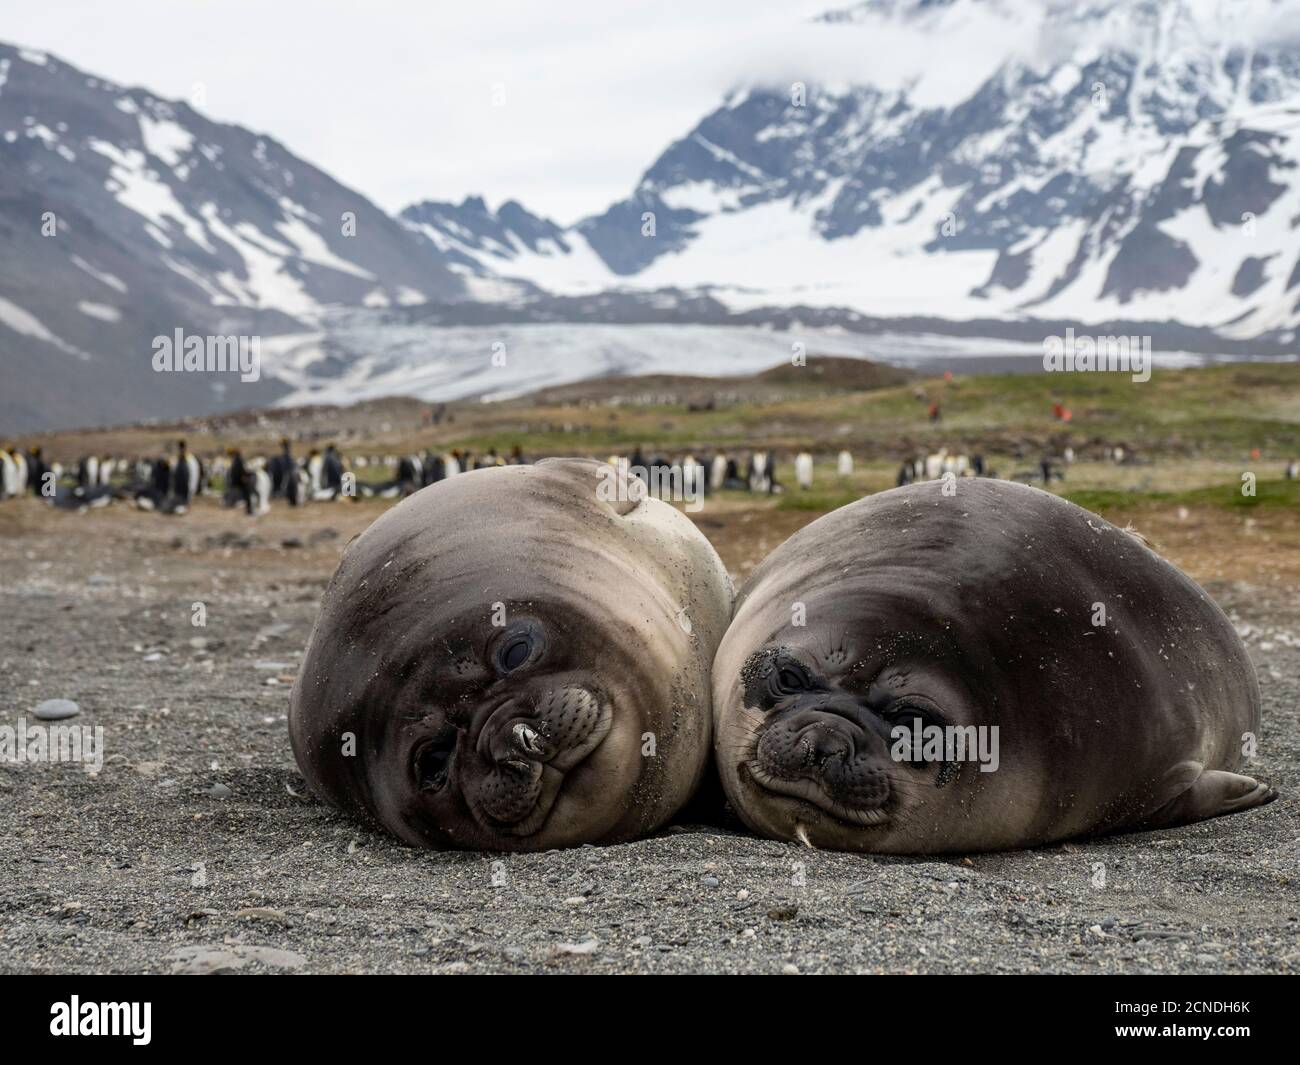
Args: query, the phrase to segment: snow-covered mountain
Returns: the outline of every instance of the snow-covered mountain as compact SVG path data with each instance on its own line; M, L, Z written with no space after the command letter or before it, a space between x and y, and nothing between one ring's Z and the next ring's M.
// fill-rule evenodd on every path
M848 306L872 315L1174 321L1212 328L1227 336L1292 340L1300 317L1300 7L1291 0L871 0L820 19L833 69L762 80L736 91L654 161L629 197L565 230L510 203L494 214L481 203L415 206L403 214L437 242L500 274L523 278L551 291L579 292L619 285L707 290L734 307L793 302Z
M163 416L262 403L286 391L284 384L270 379L213 392L225 384L206 375L158 374L151 370L151 338L182 328L187 334L268 333L311 325L326 306L389 306L461 298L466 284L443 255L424 238L268 137L208 120L190 106L84 73L52 56L0 44L0 344L5 387L0 388L0 424L10 426Z
M475 291L484 291L486 277L511 278L524 282L513 294L531 289L562 292L592 292L611 287L619 281L578 231L568 230L549 219L535 215L514 200L506 201L494 213L481 197L466 197L461 204L428 200L408 207L399 216L409 227L428 238L461 271Z
M54 57L0 44L0 431L158 417L398 390L432 399L505 392L595 374L731 365L730 351L751 371L782 360L799 333L831 350L887 356L909 334L920 359L961 337L988 354L990 338L1028 350L1066 325L1156 336L1164 353L1293 354L1300 325L1300 5L1294 0L869 0L803 25L793 46L657 155L628 197L565 226L510 201L493 210L481 199L413 204L395 219L267 136L208 120L189 105L84 73ZM261 381L153 373L151 339L181 329L188 334L253 334L265 340ZM498 343L510 349L510 375L488 361Z

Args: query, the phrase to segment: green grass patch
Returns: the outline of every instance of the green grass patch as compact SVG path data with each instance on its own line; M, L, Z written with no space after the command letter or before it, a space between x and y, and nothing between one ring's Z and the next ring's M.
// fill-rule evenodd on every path
M1107 490L1082 490L1063 493L1064 498L1080 506L1095 512L1154 504L1195 506L1212 506L1227 509L1249 509L1259 507L1291 507L1300 512L1300 481L1273 480L1256 482L1254 495L1243 495L1241 482L1190 489L1176 492Z
M1300 521L1300 481L1273 480L1256 482L1255 495L1243 495L1241 482L1176 491L1150 491L1107 489L1084 489L1061 493L1063 498L1095 513L1152 505L1184 505L1190 507L1217 507L1227 509L1273 508L1284 507L1295 508ZM777 504L777 509L798 511L829 512L875 493L850 491L801 491L787 489Z

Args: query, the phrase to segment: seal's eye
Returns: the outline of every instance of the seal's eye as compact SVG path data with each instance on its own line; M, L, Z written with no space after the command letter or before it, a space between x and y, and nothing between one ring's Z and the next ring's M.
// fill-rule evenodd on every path
M779 685L784 691L797 692L805 689L805 678L798 672L789 668L785 668L779 671L778 678Z
M422 746L415 755L414 768L417 781L421 790L437 792L446 785L456 742L456 734L453 729Z
M896 705L880 712L880 715L891 728L900 726L909 729L917 727L925 728L930 722L926 714L912 707L903 705Z
M532 639L526 634L513 638L505 643L498 655L499 664L504 672L510 672L522 666L530 657L532 650Z
M806 671L800 664L788 660L776 666L770 673L768 678L769 694L773 700L779 700L786 697L798 695L811 690L813 686Z
M491 660L497 671L502 674L509 674L539 659L546 650L547 643L542 625L531 619L519 619L502 633L490 652Z

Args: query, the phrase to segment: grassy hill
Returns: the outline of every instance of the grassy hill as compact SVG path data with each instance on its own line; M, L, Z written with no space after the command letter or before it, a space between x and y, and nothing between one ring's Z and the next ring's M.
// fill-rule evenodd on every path
M1120 446L1141 465L1172 461L1242 464L1257 450L1270 469L1300 453L1300 364L1235 364L1189 369L1157 369L1148 382L1136 383L1126 374L1001 374L928 379L861 360L811 357L805 367L783 366L742 378L667 377L609 378L566 386L501 403L465 402L447 405L438 424L430 423L431 405L406 398L370 401L354 406L269 409L177 423L51 434L17 441L43 444L48 454L68 465L89 450L125 455L155 454L183 434L198 453L216 452L233 443L252 453L273 448L281 434L295 439L299 450L334 439L346 454L378 454L458 446L479 452L521 445L528 455L627 453L634 448L671 453L759 447L775 450L782 461L804 447L825 458L846 447L876 480L888 480L900 459L942 447L985 455L1004 477L1034 466L1041 455L1071 447L1080 459L1100 459L1105 449ZM1149 491L1178 491L1188 485L1150 484ZM933 424L927 415L932 402L939 405L942 420ZM1069 409L1069 422L1054 417L1054 403Z

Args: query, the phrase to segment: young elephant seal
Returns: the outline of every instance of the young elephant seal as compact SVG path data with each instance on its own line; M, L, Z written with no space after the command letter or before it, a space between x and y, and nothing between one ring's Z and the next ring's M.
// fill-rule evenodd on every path
M501 850L532 850L633 838L659 827L691 797L708 761L711 730L709 667L730 616L732 589L723 564L691 521L610 466L588 460L566 459L481 470L436 483L390 509L350 544L325 596L293 694L289 724L297 764L318 796L381 825L411 844Z
M1254 668L1230 623L1200 587L1132 535L1047 492L1013 483L980 479L916 484L865 498L813 522L771 553L745 585L714 665L715 748L729 802L751 828L766 835L833 849L916 854L1020 848L1098 833L1179 825L1255 807L1274 797L1272 789L1234 771L1259 730L1260 701Z

